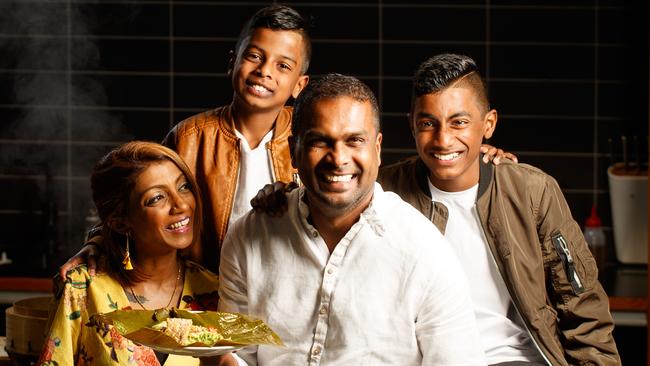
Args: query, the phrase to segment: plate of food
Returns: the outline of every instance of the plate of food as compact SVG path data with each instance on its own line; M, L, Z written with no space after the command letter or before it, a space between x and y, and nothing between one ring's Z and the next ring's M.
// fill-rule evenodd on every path
M91 317L91 321L99 325L111 325L123 336L138 344L146 346L163 353L185 355L197 357L209 357L236 351L244 347L252 345L270 345L283 346L282 340L262 321L241 314L209 311L200 312L171 309L147 310L117 310L110 313L96 314Z
M196 357L208 357L215 356L237 351L243 347L229 345L219 346L206 346L209 344L215 344L224 338L214 327L206 327L194 324L192 319L178 317L172 318L171 317L152 325L151 329L162 333L168 335L181 345L194 345L180 347L160 344L156 341L159 337L139 337L136 342L160 352L171 354L185 355ZM200 312L190 312L195 314Z

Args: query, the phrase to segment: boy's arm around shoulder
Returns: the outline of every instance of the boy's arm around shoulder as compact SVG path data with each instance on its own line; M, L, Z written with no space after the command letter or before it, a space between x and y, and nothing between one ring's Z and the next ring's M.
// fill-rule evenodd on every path
M89 276L94 276L98 266L98 261L105 251L103 240L101 233L102 225L98 224L89 231L87 235L86 241L81 249L72 257L67 260L59 269L59 277L65 279L67 274L67 272L82 264L87 264Z
M541 182L539 190L539 205L532 208L538 223L538 233L549 256L545 260L546 275L552 277L547 279L549 297L556 312L560 338L567 361L572 364L619 365L620 360L612 333L613 322L609 309L609 300L598 280L598 272L595 261L589 249L579 226L572 217L569 207L556 180L540 171ZM562 248L564 242L570 255L570 260Z

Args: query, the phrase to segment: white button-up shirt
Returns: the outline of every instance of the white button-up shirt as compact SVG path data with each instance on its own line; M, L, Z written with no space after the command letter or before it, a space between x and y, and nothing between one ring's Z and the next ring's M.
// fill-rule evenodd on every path
M289 211L281 217L275 218L252 212L237 221L229 231L222 249L220 269L220 310L245 313L264 320L282 339L287 347L262 346L237 353L250 364L274 365L485 365L480 345L466 279L454 254L444 238L431 222L393 193L384 191L376 183L372 202L331 253L319 233L307 220L310 211L302 199L304 193L302 188L289 193Z

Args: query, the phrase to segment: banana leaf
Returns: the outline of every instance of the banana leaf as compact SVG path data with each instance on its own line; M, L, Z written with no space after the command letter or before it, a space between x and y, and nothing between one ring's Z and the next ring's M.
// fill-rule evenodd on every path
M261 320L241 314L233 313L207 311L199 312L171 309L160 309L156 310L118 310L108 313L96 314L91 317L90 322L96 325L113 325L121 335L139 344L154 345L166 348L201 347L228 346L270 345L283 346L283 342L277 334ZM169 317L175 317L191 319L195 325L214 328L224 337L212 344L196 343L188 345L182 345L173 338L162 332L151 328L155 324L167 319Z

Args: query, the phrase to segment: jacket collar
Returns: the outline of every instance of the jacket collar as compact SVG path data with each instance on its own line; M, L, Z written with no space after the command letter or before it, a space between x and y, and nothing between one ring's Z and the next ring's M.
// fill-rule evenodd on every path
M238 140L237 136L236 138L234 122L233 109L232 103L221 110L221 118L219 118L219 125L223 133L232 139Z
M486 192L492 181L494 176L494 170L495 170L494 166L491 162L487 164L480 162L479 180L479 184L477 197L477 201ZM483 154L480 154L479 159L482 160Z
M291 133L291 127L292 107L283 107L279 112L274 122L273 129L273 134L272 141L286 139ZM233 103L224 108L222 121L221 125L225 133L229 135L232 139L237 139L235 132L235 127L233 109Z
M427 195L431 200L431 192L429 188L428 181L429 171L423 161L418 157L415 167L416 176L416 180L417 184L421 191Z
M479 182L477 200L485 193L493 180L494 172L494 164L485 164L480 161ZM430 199L431 197L428 181L429 170L419 156L416 162L416 179L418 186L424 194L425 193ZM483 155L482 153L478 159L482 159Z

